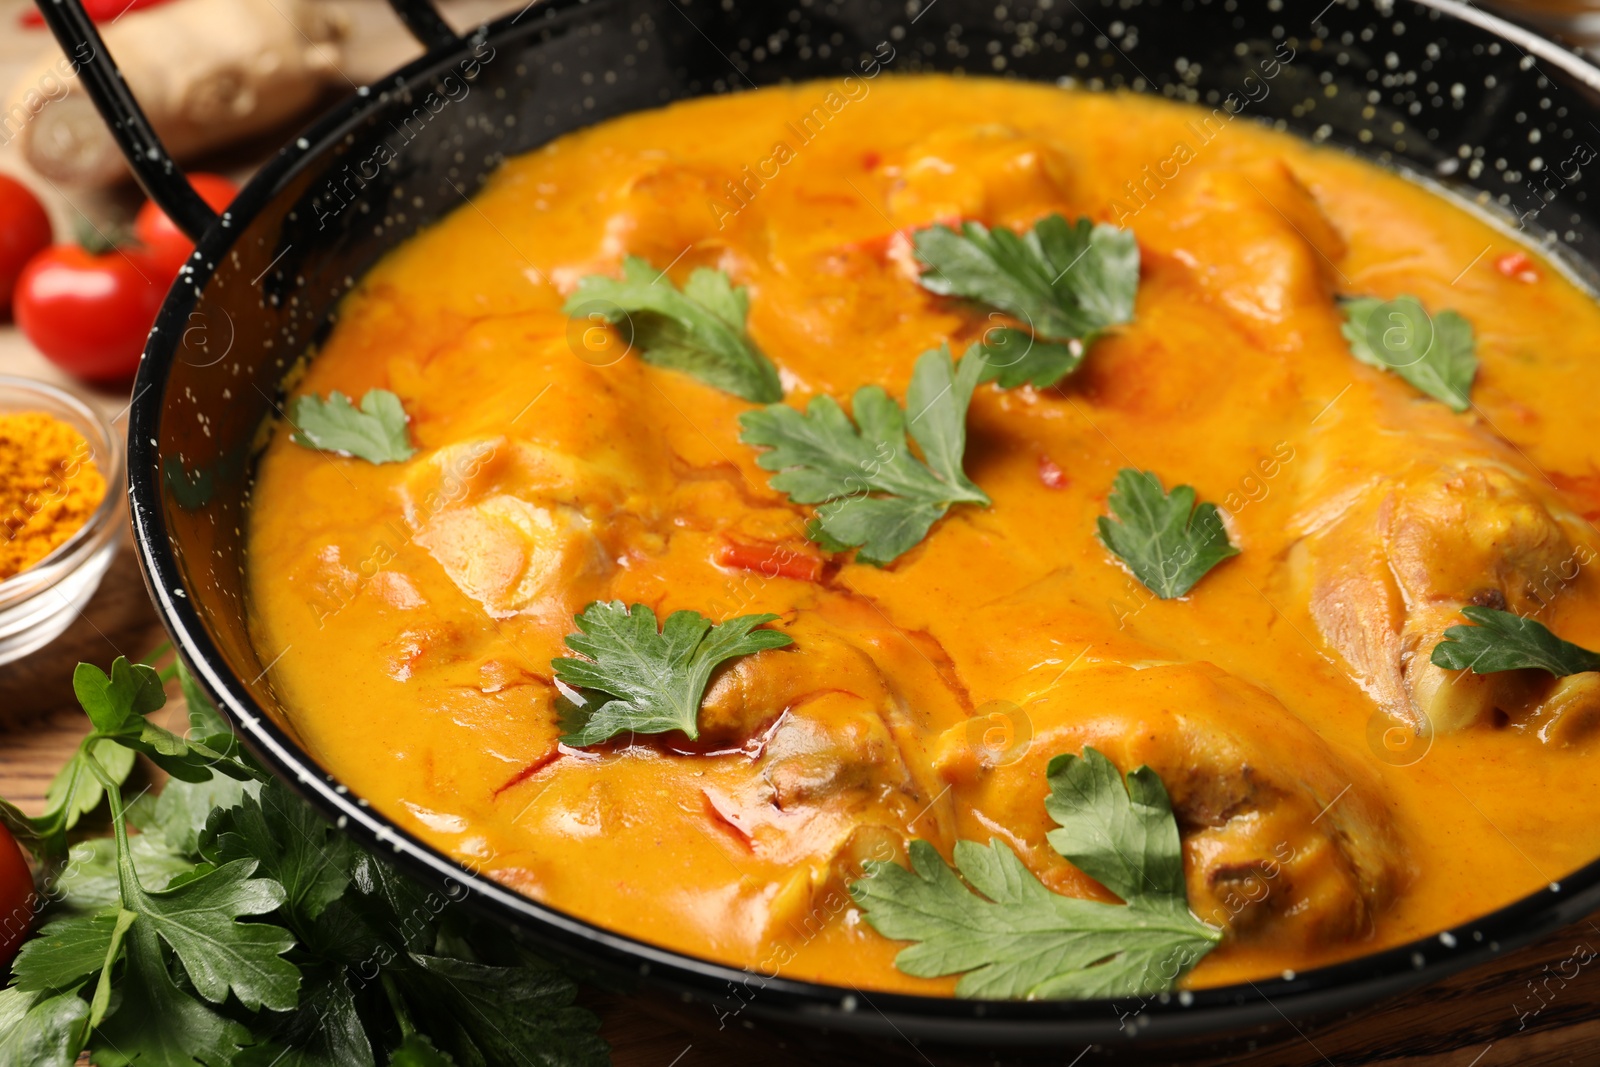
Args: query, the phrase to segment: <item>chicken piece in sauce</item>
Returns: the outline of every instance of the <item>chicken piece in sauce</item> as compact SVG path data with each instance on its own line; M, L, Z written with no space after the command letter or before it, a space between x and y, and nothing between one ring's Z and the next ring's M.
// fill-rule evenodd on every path
M1189 902L1194 913L1241 941L1264 940L1308 950L1365 937L1406 880L1406 853L1370 773L1332 750L1269 694L1205 663L1137 668L1103 664L1067 671L1045 691L1017 702L1032 738L1023 751L996 756L966 724L952 728L938 741L937 770L952 786L960 836L981 840L1002 835L1049 886L1073 896L1107 896L1104 891L1054 851L1044 837L1054 826L1045 813L1046 768L1053 757L1094 746L1125 772L1146 764L1160 776L1171 798L1183 845Z
M1306 534L1291 554L1319 631L1388 715L1415 728L1449 732L1481 724L1554 716L1553 709L1538 710L1553 686L1540 672L1518 671L1482 675L1439 668L1429 658L1447 628L1465 623L1459 610L1470 603L1536 617L1568 588L1581 560L1589 557L1578 519L1550 484L1478 416L1455 414L1437 402L1394 392L1381 372L1360 367L1336 344L1333 360L1306 359L1308 336L1336 332L1343 322L1335 294L1352 283L1340 267L1348 246L1307 187L1282 162L1207 174L1189 189L1173 252L1246 328L1268 346L1298 353L1293 362L1310 396L1331 398L1306 414L1312 438L1296 471L1305 505L1298 525ZM1359 447L1351 448L1351 423L1367 428ZM1234 220L1224 232L1215 226L1219 214ZM1571 737L1580 715L1572 715L1563 735Z
M1327 523L1314 528L1297 552L1311 572L1311 610L1325 636L1344 655L1375 699L1394 717L1447 732L1534 714L1551 687L1549 675L1534 670L1485 674L1445 670L1429 659L1449 627L1466 624L1459 609L1470 604L1538 618L1567 591L1573 561L1588 550L1575 543L1552 512L1559 507L1518 471L1486 462L1456 465L1440 461L1375 483Z

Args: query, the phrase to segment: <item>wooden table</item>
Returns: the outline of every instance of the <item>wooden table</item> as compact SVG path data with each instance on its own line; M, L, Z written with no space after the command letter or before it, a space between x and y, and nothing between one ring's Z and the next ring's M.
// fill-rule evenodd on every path
M1425 989L1371 1006L1346 1019L1283 1025L1253 1037L1257 1047L1224 1054L1141 1056L1142 1064L1182 1063L1190 1067L1237 1064L1247 1067L1305 1067L1385 1064L1391 1067L1535 1067L1600 1063L1600 963L1587 965L1568 984L1548 977L1580 944L1588 957L1600 950L1600 925L1583 921L1540 944ZM69 689L72 666L82 659L105 666L117 655L142 656L164 638L126 545L83 617L51 647L20 663L0 668L0 793L31 812L41 809L45 786L86 727ZM710 1008L683 1008L687 1021L659 1017L622 998L595 995L586 999L600 1013L618 1065L625 1067L746 1067L755 1056L767 1067L816 1063L818 1057L778 1048L771 1036L739 1030L717 1033ZM356 24L374 28L357 61L382 71L404 60L413 49L372 0L328 0L348 7ZM0 0L0 92L43 45L44 34L14 29L23 0ZM12 329L0 326L0 372L57 380L59 375ZM51 190L34 181L49 203L59 233L70 233L74 215L104 213L119 197ZM1057 1063L1091 1064L1105 1058L1099 1050L1063 1049ZM457 9L476 19L495 7L495 0L462 0ZM0 147L0 170L22 174L22 164ZM120 411L127 397L105 393L98 398L108 411ZM1532 987L1543 984L1543 1009L1526 1015L1538 1003ZM933 1061L908 1047L906 1058L917 1063ZM882 1061L882 1053L863 1053L862 1061Z

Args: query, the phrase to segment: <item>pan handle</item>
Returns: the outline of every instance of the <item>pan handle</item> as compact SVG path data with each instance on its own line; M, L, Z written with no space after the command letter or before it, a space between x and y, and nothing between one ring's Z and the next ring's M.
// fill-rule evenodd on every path
M191 240L196 240L217 220L217 215L198 194L169 155L127 87L92 21L86 14L80 0L37 0L37 7L63 51L76 63L79 78L144 190Z
M427 49L441 48L456 44L460 39L441 16L432 0L388 0L391 7L411 34ZM42 3L49 0L38 0Z
M196 242L217 220L217 213L203 200L168 153L126 84L80 0L36 0L37 7L59 45L76 65L79 78L145 192L191 240ZM429 0L388 0L410 33L427 49L453 45L460 40Z

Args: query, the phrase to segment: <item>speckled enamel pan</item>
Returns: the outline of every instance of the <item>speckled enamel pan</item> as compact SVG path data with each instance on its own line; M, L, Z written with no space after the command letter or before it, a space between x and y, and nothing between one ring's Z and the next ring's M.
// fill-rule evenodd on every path
M87 41L93 54L81 73L148 191L197 241L197 253L166 299L135 384L128 449L129 495L139 554L158 610L178 647L251 748L339 826L423 879L468 899L534 945L576 958L708 1025L775 1024L811 1041L846 1036L830 1059L909 1052L907 1044L1051 1050L1061 1063L1087 1043L1151 1042L1215 1035L1375 1001L1540 937L1600 906L1600 861L1476 922L1403 946L1306 973L1141 1001L976 1002L876 993L752 974L629 939L523 897L465 868L399 829L319 767L296 740L266 672L280 650L253 647L245 620L243 527L259 427L277 411L283 374L322 337L354 280L419 228L461 207L502 160L600 120L674 100L800 79L922 71L959 71L1167 96L1214 107L1217 121L1263 122L1425 179L1533 239L1587 284L1600 260L1600 178L1590 165L1600 141L1600 71L1555 45L1462 3L1252 0L1036 0L1031 4L937 0L907 3L745 0L544 0L459 38L423 0L394 0L395 9L429 50L423 58L353 95L279 151L220 218L213 216L163 153L75 0L40 5L70 55Z

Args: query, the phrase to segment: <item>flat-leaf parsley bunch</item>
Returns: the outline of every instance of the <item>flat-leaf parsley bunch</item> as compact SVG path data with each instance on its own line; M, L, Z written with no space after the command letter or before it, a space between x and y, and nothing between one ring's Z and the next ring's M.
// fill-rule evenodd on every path
M451 894L418 886L337 832L247 755L179 661L163 671L118 657L109 674L81 663L73 687L94 728L50 786L45 814L33 819L0 800L0 814L35 855L43 877L41 924L13 962L9 985L0 992L0 1066L71 1067L85 1050L100 1067L484 1067L508 1063L587 1067L610 1062L594 1016L573 1004L577 988L568 977L463 911ZM191 728L181 737L147 719L165 703L164 683L176 676L187 698ZM173 777L158 794L123 795L137 753L144 753ZM68 845L68 831L106 804L113 835Z

